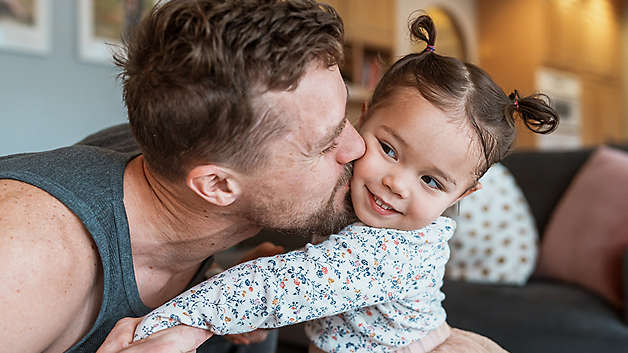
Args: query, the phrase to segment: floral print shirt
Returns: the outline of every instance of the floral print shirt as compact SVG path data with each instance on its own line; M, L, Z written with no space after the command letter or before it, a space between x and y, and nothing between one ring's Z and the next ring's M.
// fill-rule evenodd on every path
M445 322L445 312L441 305L444 295L440 290L449 253L447 242L454 232L455 222L447 217L441 217L420 230L407 231L367 227L359 222L351 225L317 245L307 244L304 249L242 263L201 283L169 301L146 316L136 330L134 339L138 340L158 331L181 324L207 329L218 335L243 333L260 328L274 328L312 320L306 327L306 332L315 345L328 352L389 352L419 339Z

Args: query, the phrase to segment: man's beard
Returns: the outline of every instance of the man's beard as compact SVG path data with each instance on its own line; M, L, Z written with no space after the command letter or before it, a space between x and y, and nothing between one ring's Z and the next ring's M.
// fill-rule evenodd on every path
M300 205L284 200L273 199L272 194L257 198L257 202L251 202L251 206L244 216L248 220L269 230L291 235L297 235L306 237L325 236L336 233L345 226L358 220L352 206L350 192L347 192L343 205L340 209L335 209L334 205L337 193L350 182L352 175L352 164L346 164L345 169L335 186L329 199L316 208L311 215L300 215L294 210L299 210Z

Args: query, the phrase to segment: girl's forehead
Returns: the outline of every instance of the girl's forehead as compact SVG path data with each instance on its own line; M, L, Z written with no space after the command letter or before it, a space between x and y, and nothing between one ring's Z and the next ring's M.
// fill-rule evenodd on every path
M365 123L363 133L373 133L382 138L389 139L401 153L407 157L406 163L417 163L417 168L421 168L427 165L433 165L444 171L451 170L449 174L455 176L456 184L474 185L477 180L477 173L482 164L484 159L479 139L469 120L464 116L455 116L436 107L422 97L415 95L408 97L407 95L397 100L390 100L386 105L380 105L374 109Z

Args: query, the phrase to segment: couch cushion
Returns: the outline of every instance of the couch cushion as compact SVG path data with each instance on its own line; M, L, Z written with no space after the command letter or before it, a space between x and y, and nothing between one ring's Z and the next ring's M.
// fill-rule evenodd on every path
M623 255L628 245L628 189L626 185L628 178L628 153L607 147L601 147L594 153L577 174L553 213L542 241L539 264L536 274L582 285L595 291L618 307L623 306L622 271Z
M616 353L625 352L628 345L628 328L615 310L597 295L578 286L532 279L524 287L470 283L446 280L443 289L446 296L444 304L448 317L447 321L451 326L476 332L492 339L508 351L514 353L523 352L546 353L564 352L577 353L588 353L593 352Z
M480 180L483 188L461 201L459 214L450 215L457 223L456 232L450 241L451 257L446 266L446 277L452 279L463 279L467 281L522 284L526 282L533 270L536 260L538 235L527 202L512 176L504 166L498 163L492 166Z

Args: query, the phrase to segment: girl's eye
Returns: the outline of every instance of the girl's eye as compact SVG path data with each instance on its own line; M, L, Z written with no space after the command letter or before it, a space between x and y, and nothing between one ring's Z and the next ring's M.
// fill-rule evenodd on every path
M385 143L380 141L379 143L380 143L382 149L386 155L396 160L397 159L397 155L393 148L389 146L389 145Z
M421 179L424 182L430 187L434 189L440 190L442 189L440 184L433 178L429 176L422 176Z

